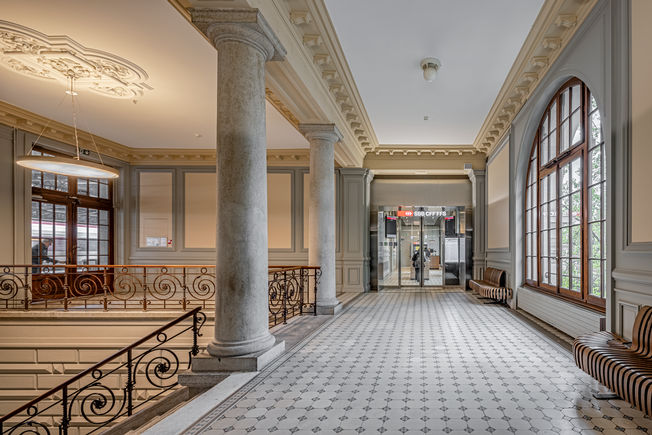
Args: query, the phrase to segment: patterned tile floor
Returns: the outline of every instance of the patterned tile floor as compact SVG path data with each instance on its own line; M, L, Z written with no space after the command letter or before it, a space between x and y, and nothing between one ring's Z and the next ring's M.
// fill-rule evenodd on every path
M369 293L357 299L339 316L329 321L226 401L202 418L187 433L221 434L364 433L408 434L471 433L515 434L526 433L652 433L652 421L622 401L596 401L591 395L592 390L605 389L575 367L571 354L504 307L483 304L467 293L425 292Z

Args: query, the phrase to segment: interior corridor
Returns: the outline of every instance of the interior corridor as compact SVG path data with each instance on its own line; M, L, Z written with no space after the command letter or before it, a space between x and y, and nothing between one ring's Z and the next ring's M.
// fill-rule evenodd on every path
M483 304L467 292L419 291L364 294L349 305L342 314L329 321L200 420L187 433L391 433L650 433L652 421L623 401L596 401L591 395L594 390L605 391L603 387L576 367L570 352L516 314L498 305Z

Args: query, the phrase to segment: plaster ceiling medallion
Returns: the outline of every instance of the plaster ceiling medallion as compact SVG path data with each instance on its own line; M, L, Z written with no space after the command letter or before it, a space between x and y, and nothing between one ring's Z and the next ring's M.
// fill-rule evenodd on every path
M66 84L73 78L78 89L87 89L104 96L115 98L133 99L142 96L146 90L153 90L146 82L149 77L142 68L126 60L108 52L87 48L66 36L49 36L24 26L18 24L0 20L0 65L12 71L34 78L57 81Z

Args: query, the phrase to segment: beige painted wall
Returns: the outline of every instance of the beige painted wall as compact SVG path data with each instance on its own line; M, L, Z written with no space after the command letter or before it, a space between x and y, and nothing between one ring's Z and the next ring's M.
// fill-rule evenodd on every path
M216 173L186 172L184 183L185 197L184 212L184 247L189 248L214 248L216 240Z
M290 173L269 173L267 178L268 184L268 247L271 249L292 249L292 177Z
M203 248L214 249L216 240L216 203L217 199L216 188L216 173L185 172L185 199L184 222L185 233L184 248ZM292 175L288 173L269 173L267 177L268 187L268 248L273 249L292 249Z
M140 247L151 247L155 239L159 239L160 247L168 247L172 239L173 234L172 211L172 172L141 172L139 180L140 187L139 192L139 215L140 239L139 243ZM168 245L163 246L166 238Z
M652 213L652 203L649 192L651 184L649 170L652 165L652 58L650 54L650 43L652 39L652 27L650 23L652 16L652 0L633 0L631 5L632 27L631 54L632 80L631 88L632 98L632 136L631 209L632 222L631 233L632 242L652 242L652 227L649 223L649 218Z
M487 240L487 249L494 249L509 248L509 144L507 143L499 152L487 166L487 181L488 189L487 202L488 206L487 217L488 221Z

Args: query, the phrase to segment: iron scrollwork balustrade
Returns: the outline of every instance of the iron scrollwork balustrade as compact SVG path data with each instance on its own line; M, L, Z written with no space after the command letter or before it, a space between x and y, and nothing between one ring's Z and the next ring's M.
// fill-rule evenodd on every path
M0 266L0 310L69 310L73 309L124 310L188 310L199 306L203 309L214 309L216 287L214 266L196 265L58 265L12 265ZM316 297L321 271L319 267L309 266L269 266L269 317L271 327L297 315L316 312Z
M189 310L198 306L204 309L214 307L215 291L215 267L200 265L58 265L12 265L0 266L0 310L21 309L26 310L83 308L87 309L152 310Z
M207 317L198 306L162 327L12 412L0 419L0 433L4 435L45 434L68 434L70 428L83 427L85 433L97 432L127 416L131 416L135 410L178 386L177 375L184 366L185 353L187 350L187 368L190 368L191 359L199 353L198 338ZM171 341L187 333L192 334L191 345ZM192 324L185 325L188 318Z
M321 271L320 267L302 266L270 266L268 288L269 298L269 322L271 327L281 323L286 323L289 318L306 313L316 315L317 311L316 299Z

